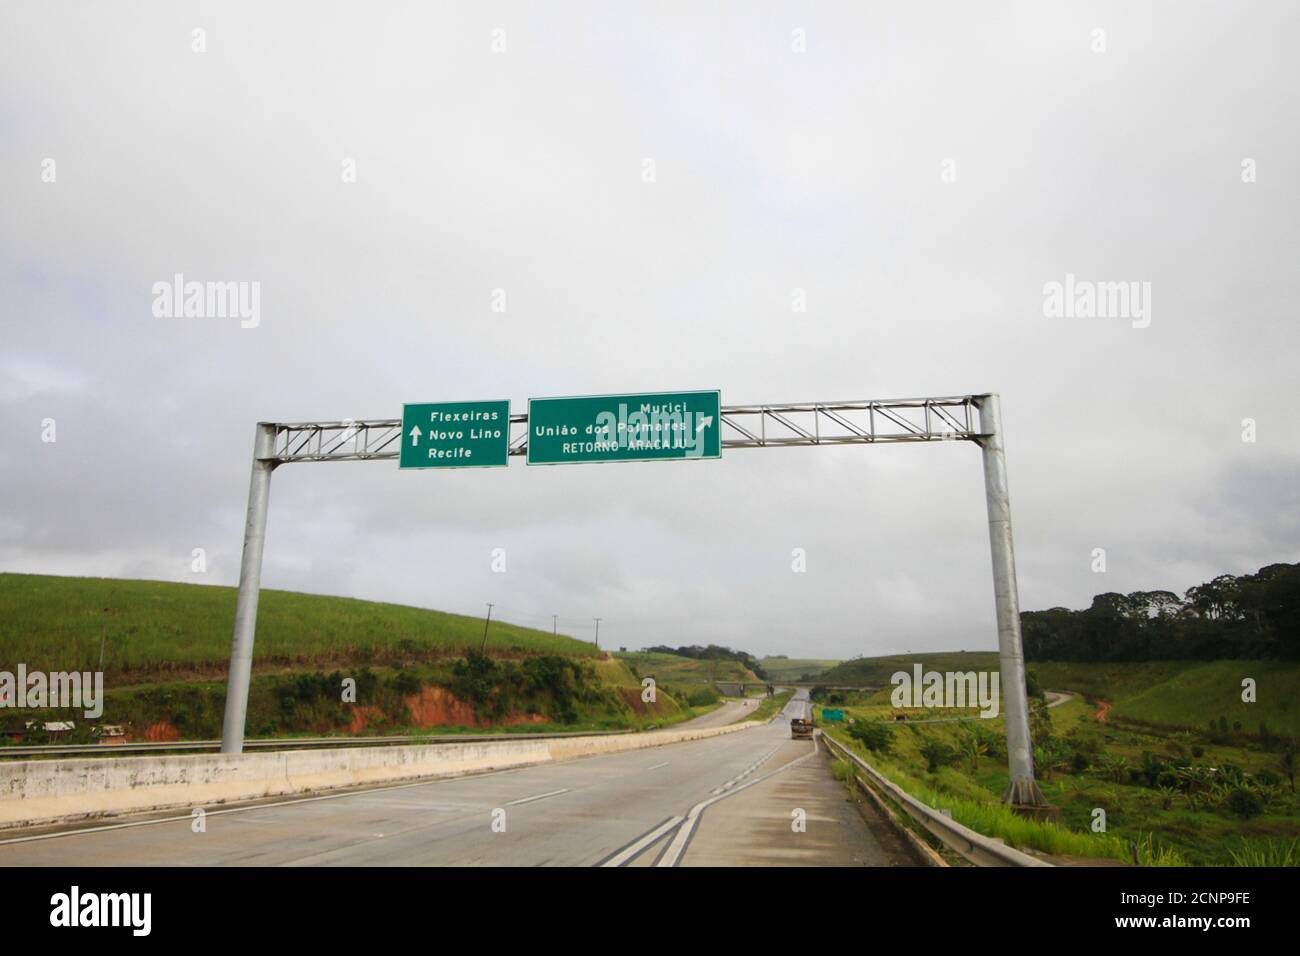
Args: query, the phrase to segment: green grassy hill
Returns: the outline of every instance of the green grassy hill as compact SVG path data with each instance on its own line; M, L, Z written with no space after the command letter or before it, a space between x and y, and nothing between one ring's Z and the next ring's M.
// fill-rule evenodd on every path
M665 690L651 703L641 700L641 682L623 662L603 654L586 642L494 621L489 631L486 657L475 655L483 636L483 620L429 610L342 598L263 590L261 595L254 672L247 715L249 736L529 730L630 729L674 723L697 712ZM0 669L13 669L21 661L32 671L96 670L103 640L106 701L101 720L79 719L69 742L91 742L94 723L122 724L133 739L208 739L220 734L236 594L232 588L161 582L0 574ZM50 709L6 712L3 729L23 728L27 719L61 720L69 714ZM355 680L356 702L342 701L342 680ZM47 742L33 731L26 743ZM0 745L11 745L10 735L0 735Z
M1041 686L1048 689L1075 690L1112 702L1111 719L1173 729L1204 729L1209 721L1224 717L1230 729L1258 735L1262 723L1269 732L1300 736L1300 662L1276 661L1224 661L1172 661L1104 664L1059 662L1029 663L1028 668L1035 673ZM1243 678L1252 678L1256 683L1256 701L1250 704L1241 700Z
M920 662L926 670L949 671L996 669L998 665L998 655L994 652L977 652L955 651L874 657L849 660L827 670L818 677L818 681L827 685L877 687L889 685L891 675L899 671L911 672L913 665Z
M1175 730L1205 728L1209 720L1224 717L1230 729L1257 735L1262 722L1269 732L1300 736L1300 662L1272 661L1172 661L1103 663L1061 662L1027 662L1027 670L1041 689L1074 692L1111 703L1110 720L1127 721ZM822 674L818 679L823 684L888 688L891 675L899 670L910 672L916 662L927 670L946 671L989 670L999 667L996 652L943 652L938 653L865 658L848 661ZM1253 704L1241 701L1243 677L1256 680L1257 698Z
M228 665L236 599L235 588L149 581L0 574L0 665L24 663L33 670L96 670L103 641L105 674L144 678L171 673L223 674ZM484 627L481 619L392 604L263 589L260 598L254 668L320 666L348 663L383 665L458 655L479 645ZM591 644L546 632L493 621L486 649L497 655L552 653L594 658L600 655Z
M618 652L615 656L626 664L642 677L653 677L661 684L671 685L704 683L713 681L761 683L761 679L739 661L729 660L701 660L660 652L635 651L631 652Z
M798 681L809 675L815 677L839 664L838 660L818 659L775 658L768 657L760 660L760 664L774 682L789 681Z

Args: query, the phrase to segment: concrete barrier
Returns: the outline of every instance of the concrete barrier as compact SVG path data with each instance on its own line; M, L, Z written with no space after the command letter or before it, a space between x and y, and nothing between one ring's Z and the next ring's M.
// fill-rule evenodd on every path
M753 721L719 727L657 731L626 735L485 741L365 748L291 750L234 755L196 754L0 762L0 830L175 808L210 807L226 803L317 792L356 786L445 777L652 747L712 737L761 725Z

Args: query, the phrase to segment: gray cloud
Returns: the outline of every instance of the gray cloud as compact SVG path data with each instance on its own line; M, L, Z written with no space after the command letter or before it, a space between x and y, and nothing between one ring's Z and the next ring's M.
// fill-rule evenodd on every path
M1036 4L744 11L653 6L634 12L584 4L431 10L422 5L194 5L140 12L11 3L0 43L0 308L5 330L0 372L0 569L235 583L253 422L397 416L403 402L639 391L720 387L725 403L1002 392L1023 606L1085 605L1095 591L1187 587L1216 573L1300 558L1294 528L1297 201L1295 19L1287 5L1154 4L1138 9ZM476 612L493 600L507 619L583 631L599 614L603 644L721 641L762 652L831 656L995 644L978 452L966 446L733 451L719 462L399 473L393 463L289 465L275 474L264 584ZM199 280L260 281L262 321L154 318L150 286L179 272ZM1084 280L1151 282L1153 320L1044 318L1043 286L1070 273ZM208 549L210 573L189 574L194 547ZM1108 549L1108 574L1090 572L1092 548ZM1259 420L1258 442L1240 442L1244 417ZM1107 29L1107 53L1089 52L1093 28ZM794 547L807 549L808 573L790 572ZM207 53L190 52L192 28L207 30ZM58 443L39 441L44 418L57 420ZM340 183L343 159L356 159L358 182ZM1240 182L1245 157L1258 162L1258 182ZM807 53L790 52L794 28L807 31ZM495 27L506 30L507 53L489 51ZM57 183L40 181L44 158L56 159ZM507 573L489 569L496 548L507 549ZM507 312L490 311L495 288L507 290ZM808 312L791 312L793 289L805 290ZM642 182L643 159L654 159L657 182Z

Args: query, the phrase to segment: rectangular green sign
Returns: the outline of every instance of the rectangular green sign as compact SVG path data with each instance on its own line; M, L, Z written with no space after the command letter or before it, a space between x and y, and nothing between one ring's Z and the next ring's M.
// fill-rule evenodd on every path
M509 439L509 401L479 401L464 402L404 404L402 421L402 441L399 468L445 468L507 466Z
M679 460L720 457L720 391L704 391L529 399L527 464L551 464L620 461Z

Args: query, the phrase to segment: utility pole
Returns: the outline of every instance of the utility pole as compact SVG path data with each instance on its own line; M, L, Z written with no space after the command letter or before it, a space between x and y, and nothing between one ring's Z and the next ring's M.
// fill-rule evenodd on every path
M595 620L595 645L598 650L599 647L599 625L601 618L597 617L593 620Z
M553 636L557 634L557 619L558 615L552 614L553 622Z
M492 609L495 606L490 601L487 605L488 611L485 620L485 624L480 651L481 653L485 649Z

